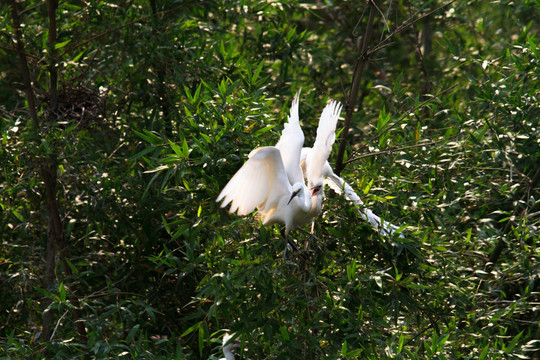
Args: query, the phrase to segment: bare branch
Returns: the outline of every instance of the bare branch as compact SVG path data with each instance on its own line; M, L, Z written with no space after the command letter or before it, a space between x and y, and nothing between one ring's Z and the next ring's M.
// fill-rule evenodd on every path
M353 79L347 102L345 107L346 111L344 124L340 139L340 144L336 160L335 172L339 175L343 169L345 164L344 157L347 141L348 134L350 130L352 116L357 99L359 86L363 75L363 71L367 62L372 54L384 48L389 45L392 38L417 22L425 18L456 1L452 0L445 4L420 16L420 11L410 16L403 24L399 26L382 40L372 49L368 48L371 40L373 29L373 21L376 12L380 13L385 20L384 15L377 5L375 0L369 0L370 11L366 33L363 39L362 47L360 55L356 63L353 75ZM386 132L399 123L403 118L384 131Z
M374 1L370 1L370 10L367 28L363 41L361 51L361 55L357 60L353 76L353 80L346 105L346 113L343 132L341 133L340 144L337 157L335 171L339 177L344 165L343 161L346 147L348 134L350 129L352 116L357 99L359 87L365 65L367 63L368 57L363 55L367 53L368 44L370 43L373 30L373 24L376 11L376 5Z
M388 42L396 35L400 33L417 22L429 16L450 5L457 0L451 0L451 1L438 7L437 8L426 13L420 16L417 15L422 11L418 11L414 14L409 17L403 24L399 26L393 31L383 39L373 48L369 50L365 56L369 56L385 47Z
M456 85L455 85L443 90L431 98L424 101L411 109L407 111L396 121L383 131L377 134L372 137L351 154L351 157L360 152L370 143L377 139L381 136L395 127L405 119L409 114L413 113L439 97L444 94L450 91L456 87ZM349 161L344 162L348 163Z
M393 148L385 150L360 155L354 158L349 159L344 163L347 164L365 158L373 156L384 155L395 153L401 151L419 147L436 145L437 144L444 142L444 140L438 140L440 141L435 141L406 146L401 147L397 148Z

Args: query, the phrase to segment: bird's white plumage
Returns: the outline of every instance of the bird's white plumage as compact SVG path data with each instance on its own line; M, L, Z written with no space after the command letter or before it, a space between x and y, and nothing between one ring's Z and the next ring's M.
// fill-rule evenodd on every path
M363 219L369 221L372 226L383 235L393 235L393 233L399 229L397 226L383 220L369 209L365 207L364 203L348 183L343 179L334 173L329 163L326 161L321 171L321 177L325 179L324 183L332 189L338 194L344 195L346 199L350 201L357 207L357 211ZM301 167L305 174L307 171L309 160L309 154L314 150L311 148L303 148L301 155ZM398 236L403 237L403 233Z
M262 214L268 213L277 206L281 198L289 196L292 192L292 187L289 182L281 157L280 152L276 147L269 146L255 149L249 154L249 159L237 172L221 192L216 201L224 200L220 207L225 207L231 202L230 212L240 215L246 215L253 212L257 207Z
M298 91L292 104L289 117L289 121L285 126L280 140L275 147L270 146L255 149L250 153L249 158L233 177L218 196L217 201L223 201L221 206L225 207L231 203L230 212L240 215L246 215L258 208L264 226L276 223L285 223L285 234L296 227L302 226L310 221L320 212L322 195L322 191L311 191L306 187L302 171L300 167L300 159L304 138L299 122L298 108L299 96ZM321 116L317 138L314 148L321 150L321 154L317 154L313 163L324 166L331 149L335 135L335 128L341 107L335 101L326 107ZM321 169L313 168L312 173L321 173ZM322 188L322 179L318 188Z
M239 346L240 346L240 342L235 340L232 340L234 336L234 334L230 334L226 333L223 337L222 349L225 356L225 358L221 358L220 360L234 360L234 354L233 350Z
M299 101L300 91L298 91L295 96L291 105L290 114L288 118L288 123L285 123L280 139L275 146L280 151L284 166L291 185L299 182L303 182L303 177L300 165L300 158L301 152L304 142L304 135L299 122Z
M285 234L296 227L304 225L314 219L321 211L323 182L327 184L339 194L344 194L347 199L355 204L361 216L384 235L391 235L399 228L383 220L365 207L363 202L349 185L341 178L334 173L327 160L335 140L335 130L342 106L334 100L324 108L319 121L316 139L312 148L303 148L304 136L299 123L299 91L293 100L288 121L276 146L268 146L255 149L249 154L249 158L231 179L219 195L216 201L222 201L221 208L231 204L229 212L244 216L258 209L263 225L278 223L285 223ZM309 183L307 188L305 182Z
M337 123L341 110L341 103L333 101L325 107L321 115L318 126L316 139L311 151L307 154L308 158L307 164L307 172L306 176L308 181L308 186L311 188L318 180L322 182L322 170L331 152L332 146L335 140L335 131Z

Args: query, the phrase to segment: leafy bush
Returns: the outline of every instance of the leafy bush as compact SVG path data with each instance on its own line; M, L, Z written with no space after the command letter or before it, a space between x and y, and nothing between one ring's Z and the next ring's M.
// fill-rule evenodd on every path
M246 346L238 349L238 358L303 359L404 358L538 358L539 190L539 69L538 30L534 26L540 7L536 1L504 2L377 1L360 4L343 0L325 3L226 1L184 3L170 0L162 2L94 3L61 2L51 13L51 3L10 1L1 10L0 120L2 133L0 190L0 271L0 356L8 358L78 357L113 358L221 358L221 335L234 331ZM319 114L330 97L345 105L338 133L349 132L342 159L336 144L331 161L372 210L404 228L404 238L382 236L361 220L350 203L326 190L322 213L314 224L314 237L299 229L291 234L306 253L284 255L285 244L277 227L263 228L254 214L243 218L228 214L214 200L253 148L277 143L294 93L302 87L300 114L308 146L314 141ZM24 91L23 64L27 64L33 91Z

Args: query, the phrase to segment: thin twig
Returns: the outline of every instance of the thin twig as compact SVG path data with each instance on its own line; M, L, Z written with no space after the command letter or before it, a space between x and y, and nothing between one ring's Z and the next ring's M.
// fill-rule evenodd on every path
M423 107L427 104L455 88L457 85L452 86L443 90L435 95L431 98L424 101L403 114L397 121L390 125L390 126L380 133L378 133L373 136L356 150L352 153L350 157L351 157L360 152L372 142L381 136L395 127L407 117L412 113ZM345 163L349 162L347 160Z
M381 13L374 0L369 0L370 10L368 24L366 30L366 34L363 40L362 49L361 53L357 61L353 75L353 80L346 105L346 113L343 128L340 139L340 143L338 153L336 160L335 172L339 176L345 164L344 157L347 141L348 134L350 130L352 115L357 97L359 87L365 65L372 54L388 46L392 38L417 22L425 18L456 1L452 0L425 14L418 16L419 11L409 17L403 24L399 26L382 40L372 49L367 49L371 39L374 15L377 10ZM385 132L389 131L395 124L389 128ZM353 154L359 151L358 149Z
M381 155L385 155L395 153L401 151L419 147L436 145L437 144L444 142L446 140L442 140L438 141L435 141L431 142L412 145L384 150L361 155L351 159L349 159L343 164L347 164L364 158Z
M369 56L383 48L388 41L393 37L406 29L417 22L429 16L450 5L457 0L451 0L451 1L438 7L437 8L426 13L420 16L416 17L421 12L420 10L415 13L408 18L403 24L399 26L392 32L382 40L373 48L367 52L366 56Z
M64 51L58 55L58 58L61 58L68 53L89 43L95 40L115 32L121 29L132 25L136 23L141 22L150 18L160 16L177 10L180 8L185 7L185 5L180 5L170 9L145 16L118 26L112 29L103 32L93 36L79 43L75 44L71 46L67 46L65 51Z
M46 339L47 342L51 342L53 339L60 324L62 320L69 312L69 310L66 310L63 314L58 320L54 330L51 335L49 339Z

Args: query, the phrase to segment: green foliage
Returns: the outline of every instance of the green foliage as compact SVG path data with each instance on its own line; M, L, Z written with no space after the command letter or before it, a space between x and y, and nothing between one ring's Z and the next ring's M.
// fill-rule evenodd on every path
M384 238L363 221L346 200L327 191L313 237L299 230L291 233L304 253L283 255L285 244L277 228L263 228L254 214L243 218L227 214L214 200L254 147L276 144L286 119L293 94L302 87L300 114L307 146L314 140L318 117L329 97L346 103L359 53L357 45L368 27L368 4L345 1L306 3L296 2L220 1L187 3L170 0L116 4L108 2L61 2L56 12L58 39L50 45L45 3L32 1L21 3L22 36L35 92L40 128L34 130L14 42L15 33L10 5L0 6L0 127L2 135L0 150L0 358L75 358L220 359L222 334L235 332L245 345L237 349L238 358L293 359L411 359L534 358L540 347L538 300L540 229L538 191L540 61L537 1L444 2L436 1L378 1L370 56L363 74L357 103L347 105L354 110L346 153L347 166L341 174L374 212L403 227L404 238ZM66 263L56 260L53 284L45 282L49 206L42 176L43 164L51 164L56 171L58 200L68 255ZM49 49L57 49L58 111L51 115ZM86 345L76 336L73 294L77 294L87 337ZM42 324L47 313L54 317L52 339L42 337Z

